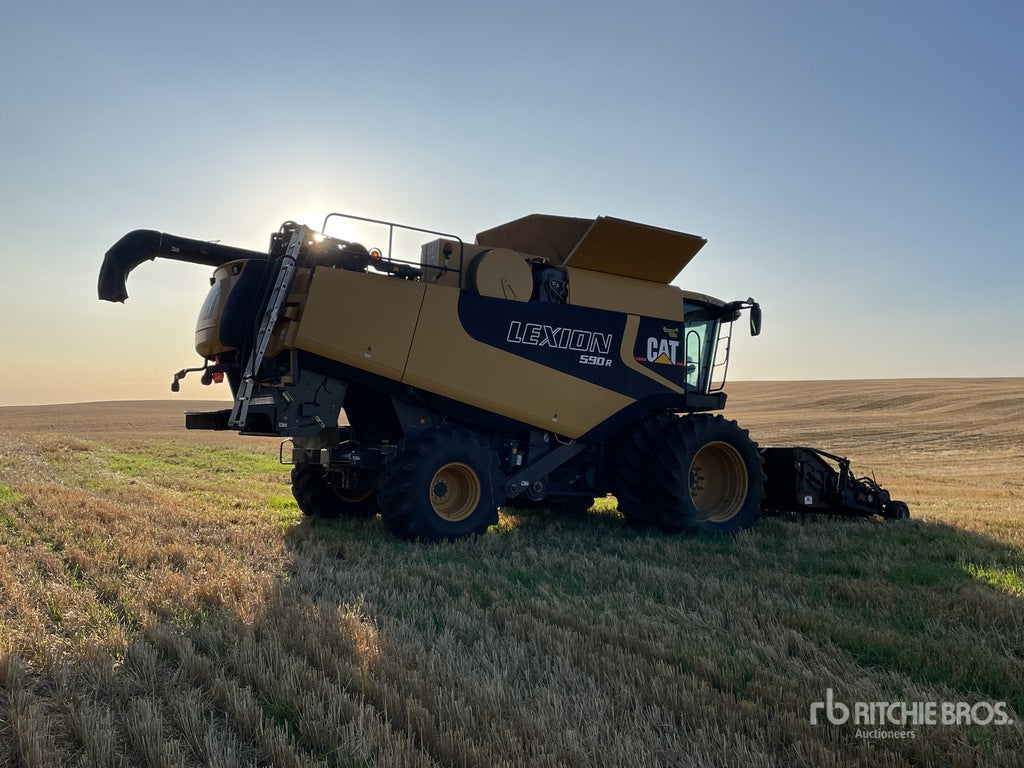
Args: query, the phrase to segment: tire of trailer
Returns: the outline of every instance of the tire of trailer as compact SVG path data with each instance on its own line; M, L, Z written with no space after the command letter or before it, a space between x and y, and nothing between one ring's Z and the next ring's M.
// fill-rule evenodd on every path
M898 521L906 520L910 518L909 506L903 501L894 500L888 502L884 508L883 515L886 519Z
M653 458L652 475L657 497L655 508L658 524L664 529L675 532L733 533L751 526L760 515L765 493L764 459L748 432L720 415L695 414L677 418L663 431Z
M660 524L656 508L656 492L651 474L653 454L666 428L676 421L676 417L666 413L646 415L641 421L625 438L618 457L618 468L614 493L617 500L617 508L629 524L635 527L654 526Z
M363 474L363 478L354 490L341 489L333 482L318 464L299 463L291 470L292 493L301 511L306 515L330 519L341 518L354 519L372 517L378 513L377 497L374 478Z
M485 440L466 429L451 427L438 427L424 430L404 439L378 479L378 495L383 522L398 538L427 540L447 540L484 533L489 526L497 523L497 509L504 501L502 491L504 479L497 454Z

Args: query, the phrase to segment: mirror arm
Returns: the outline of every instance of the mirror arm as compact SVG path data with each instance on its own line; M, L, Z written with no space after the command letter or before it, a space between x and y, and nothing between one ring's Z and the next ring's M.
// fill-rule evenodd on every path
M751 297L744 301L734 301L724 304L721 309L721 319L731 321L736 321L740 316L743 309L751 309L750 330L752 336L759 335L761 327L761 309L759 304Z

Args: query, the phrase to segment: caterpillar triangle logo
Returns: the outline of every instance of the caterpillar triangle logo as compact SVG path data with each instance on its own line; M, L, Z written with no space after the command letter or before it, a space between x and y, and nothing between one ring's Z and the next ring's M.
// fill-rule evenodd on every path
M661 364L674 365L673 361L664 353L662 353L651 362Z

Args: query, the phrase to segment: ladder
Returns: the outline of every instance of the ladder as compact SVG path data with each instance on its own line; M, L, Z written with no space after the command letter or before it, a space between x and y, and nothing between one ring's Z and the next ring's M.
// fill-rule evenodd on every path
M240 429L244 427L247 417L250 403L255 386L255 379L270 341L281 309L289 292L301 247L305 241L307 229L304 225L293 231L280 263L267 304L260 322L255 345L247 362L228 423L230 427Z

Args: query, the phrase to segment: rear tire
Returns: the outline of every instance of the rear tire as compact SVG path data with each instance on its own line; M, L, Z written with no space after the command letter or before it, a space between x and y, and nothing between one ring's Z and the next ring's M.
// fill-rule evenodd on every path
M383 521L396 536L407 539L448 540L483 533L498 520L497 509L505 500L501 494L504 480L497 454L486 441L465 429L448 427L426 429L403 440L378 480L380 506Z
M358 472L353 488L344 488L317 464L300 463L293 467L291 474L293 496L304 514L329 519L341 517L351 519L371 517L378 513L377 499L374 478L365 472Z
M746 430L719 415L695 414L678 418L664 431L655 454L652 474L657 491L657 512L659 524L668 531L704 531L716 533L732 533L751 526L760 514L765 492L763 458Z

